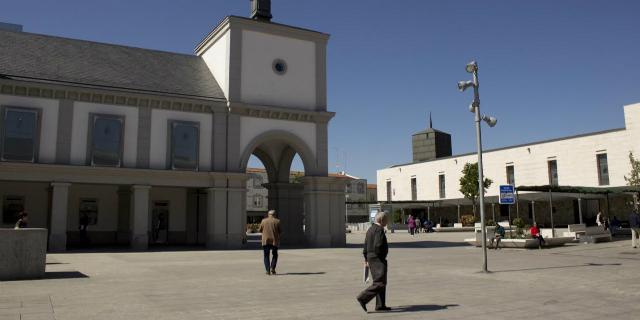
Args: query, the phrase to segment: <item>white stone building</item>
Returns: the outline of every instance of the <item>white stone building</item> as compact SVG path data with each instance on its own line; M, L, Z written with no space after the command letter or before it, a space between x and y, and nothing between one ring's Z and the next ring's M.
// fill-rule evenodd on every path
M252 19L228 16L197 45L193 55L165 52L22 32L15 28L0 31L0 194L3 227L13 227L16 213L23 209L29 212L30 226L49 228L49 250L59 251L76 244L107 245L122 244L145 250L150 243L187 244L205 244L210 248L237 248L243 245L245 236L247 163L253 153L265 164L269 177L269 196L278 210L285 230L283 243L316 246L341 246L345 244L344 223L344 186L339 179L327 177L327 126L334 113L327 111L326 88L326 58L327 34L271 22L270 1L253 1ZM296 153L300 155L305 168L303 184L289 184L289 168ZM88 240L78 238L79 219L85 215L89 218Z
M511 184L517 186L543 186L548 185L594 187L626 187L624 176L630 174L629 152L640 155L640 103L624 106L625 128L616 129L573 136L484 151L483 160L485 177L492 179L493 183L487 190L485 211L489 219L508 219L509 214L513 219L517 215L531 222L535 216L536 221L547 225L551 223L549 197L547 193L519 192L519 206L498 205L499 185ZM441 157L426 161L397 165L377 171L378 199L397 208L409 209L421 216L429 215L432 220L455 222L460 214L472 213L469 200L464 199L459 190L463 166L467 163L477 163L477 154L473 153ZM573 194L560 193L551 194L556 225L579 223L578 213L582 211L585 222L592 223L598 211L610 216L617 215L621 220L625 220L629 209L626 205L629 194L614 194L610 196L591 194Z

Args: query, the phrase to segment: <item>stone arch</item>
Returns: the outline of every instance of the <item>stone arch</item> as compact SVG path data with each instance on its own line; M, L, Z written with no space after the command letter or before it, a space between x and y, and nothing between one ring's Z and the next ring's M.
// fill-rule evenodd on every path
M241 154L239 167L242 171L246 170L249 159L252 154L257 156L265 165L265 169L269 165L274 164L273 168L277 174L272 181L286 181L281 179L285 177L284 168L290 166L295 154L299 155L303 162L306 176L314 176L319 175L316 154L304 140L289 132L282 130L272 130L263 133L252 139ZM270 150L280 146L282 150ZM285 175L288 180L288 167Z

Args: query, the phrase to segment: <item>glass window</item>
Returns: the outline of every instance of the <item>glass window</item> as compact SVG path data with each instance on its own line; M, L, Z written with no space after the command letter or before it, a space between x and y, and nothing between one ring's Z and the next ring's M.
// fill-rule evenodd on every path
M91 133L91 165L100 166L115 166L117 167L121 165L123 120L123 118L97 115L93 117L93 127Z
M508 165L506 168L507 184L514 185L515 187L515 173L514 166L512 165Z
M2 150L2 160L31 162L35 162L36 146L37 124L38 115L36 111L20 109L7 108L4 115L4 126Z
M352 193L352 184L350 183L349 182L346 186L346 193Z
M98 206L97 199L81 199L79 207L79 224L82 224L82 220L86 218L88 222L88 225L96 225L98 218Z
M443 199L446 197L445 180L445 176L446 175L442 174L440 175L439 176L439 196L442 200Z
M392 186L391 181L387 181L386 184L387 201L392 201Z
M599 185L609 185L609 177L608 166L607 155L608 154L604 153L603 154L599 154L597 155L597 159L598 175Z
M411 178L411 197L412 201L416 201L417 199L417 182L416 178Z
M259 208L263 206L263 196L259 195L254 195L253 200L254 207L255 207Z
M365 187L364 183L360 182L359 184L358 182L357 188L357 192L360 194L364 194L365 192Z
M24 210L24 206L25 202L24 197L20 196L5 196L3 200L2 213L2 224L9 224L14 225L18 220L18 214Z
M559 185L558 184L558 178L557 165L557 161L555 160L549 160L548 163L548 168L549 184L555 186Z
M195 123L183 122L173 122L171 130L171 144L172 148L171 159L171 168L181 170L198 170L199 126Z

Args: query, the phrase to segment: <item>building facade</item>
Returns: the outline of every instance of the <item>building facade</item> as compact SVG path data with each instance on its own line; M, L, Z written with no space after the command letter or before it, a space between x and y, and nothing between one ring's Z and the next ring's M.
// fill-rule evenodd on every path
M616 129L484 151L483 161L485 177L494 181L487 191L485 211L488 219L505 220L520 217L529 222L536 221L550 226L553 212L556 226L581 222L594 223L595 216L599 210L610 217L615 215L620 219L626 219L629 210L628 203L630 194L619 194L610 196L587 194L549 194L545 192L519 192L517 206L498 205L499 186L509 184L516 186L543 186L626 187L625 175L629 175L631 169L629 153L639 154L640 150L640 103L624 106L625 128ZM472 214L471 203L459 192L463 166L467 163L477 163L476 152L462 155L438 158L432 160L394 166L377 171L378 199L398 208L402 208L419 215L428 216L437 222L457 222L461 214Z
M327 126L334 113L327 111L326 92L326 56L327 34L270 22L261 9L250 18L228 16L197 46L193 55L157 51L8 30L0 30L0 195L3 227L13 227L16 213L22 210L29 212L30 226L49 229L49 250L60 251L76 244L107 245L122 244L145 250L150 243L203 244L210 248L240 248L245 240L247 180L251 177L245 170L252 153L264 163L269 177L268 196L279 211L285 231L284 243L314 246L344 246L344 186L340 180L329 177L327 167ZM302 184L289 184L289 168L296 153L300 155L305 168ZM79 223L89 220L87 240L78 233Z

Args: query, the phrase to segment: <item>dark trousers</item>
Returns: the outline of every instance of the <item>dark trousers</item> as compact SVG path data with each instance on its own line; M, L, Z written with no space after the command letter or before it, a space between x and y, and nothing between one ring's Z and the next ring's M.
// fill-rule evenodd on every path
M265 245L264 247L263 245L264 257L264 265L267 272L271 270L275 270L276 268L278 256L278 249L276 246L270 245ZM270 262L270 253L271 251L273 257Z
M532 237L535 239L538 239L539 241L539 246L541 247L545 244L545 240L543 238L541 234L537 236Z
M367 260L373 282L372 285L367 288L358 295L357 299L365 303L365 304L372 300L375 296L376 300L376 309L386 306L385 302L386 296L387 274L387 261L376 258L371 258Z

